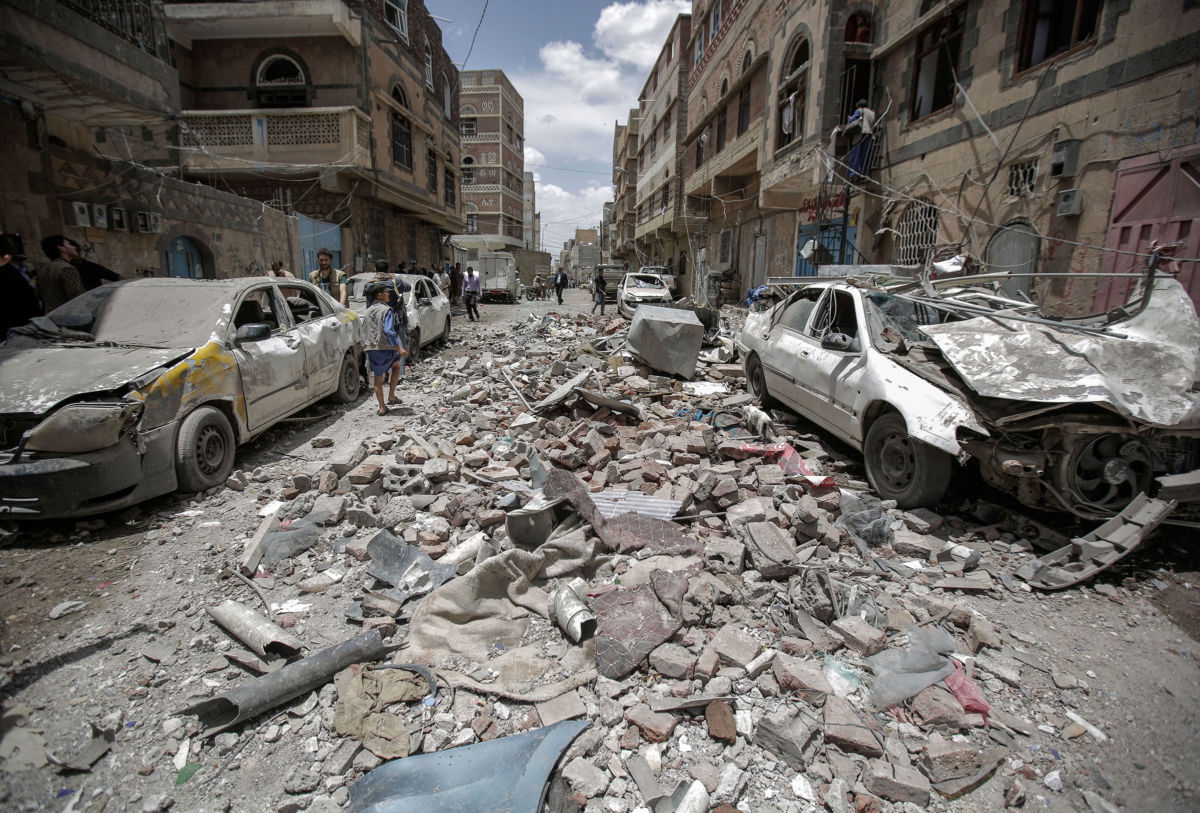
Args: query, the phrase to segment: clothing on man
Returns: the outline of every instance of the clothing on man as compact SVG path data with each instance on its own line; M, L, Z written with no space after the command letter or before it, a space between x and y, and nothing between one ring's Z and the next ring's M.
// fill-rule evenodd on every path
M42 312L34 288L23 273L15 258L24 254L24 248L20 235L0 235L0 341L4 340L9 329L24 324Z
M318 269L310 277L310 281L335 298L345 307L348 303L348 279L345 273L338 269L334 269L332 265L332 251L327 248L320 248L317 253Z
M400 375L401 359L407 355L402 345L396 310L388 304L390 284L386 281L368 284L366 292L367 298L372 303L364 316L363 327L363 339L367 354L368 365L373 377L373 386L379 405L378 415L388 414L388 404L399 404L396 389ZM389 391L385 402L383 387L385 376L388 380Z
M480 317L477 304L482 292L481 279L475 275L473 267L468 266L467 270L467 274L463 284L463 293L469 321L478 321Z
M557 298L558 304L563 304L563 291L567 286L569 281L566 272L561 268L559 268L553 278L553 282Z
M433 279L440 291L444 293L448 292L450 281L450 277L445 269L440 269Z
M593 315L599 306L602 317L605 313L607 283L601 270L597 270L593 279L593 296L594 302L592 311Z
M51 262L49 266L41 270L37 276L36 291L47 314L58 307L83 293L85 289L81 275L72 263L72 259L79 257L77 247L62 234L45 236L41 243L43 251Z
M122 277L116 272L98 263L85 259L82 255L81 245L75 240L68 238L68 240L75 248L77 255L71 262L79 272L81 279L86 290L91 290L98 287L106 282L119 281Z

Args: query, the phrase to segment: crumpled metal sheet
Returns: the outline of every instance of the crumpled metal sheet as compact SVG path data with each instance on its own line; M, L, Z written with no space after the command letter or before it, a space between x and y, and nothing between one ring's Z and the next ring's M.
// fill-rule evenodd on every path
M642 551L648 554L698 554L705 548L700 540L685 535L679 525L658 518L629 513L606 519L584 483L578 477L562 469L555 469L550 472L545 489L546 496L565 498L592 527L607 549L625 553Z
M651 651L671 638L682 626L682 619L672 615L660 601L651 585L642 584L635 588L616 590L593 599L590 606L597 617L596 633L594 638L596 663L599 674L614 680L620 679L635 670Z
M381 530L368 542L367 551L371 561L367 569L368 575L394 586L383 594L401 603L414 596L426 593L457 575L457 564L438 564L416 546L409 545L386 530Z
M1163 427L1200 427L1200 394L1191 389L1200 376L1200 320L1184 289L1173 279L1158 279L1149 306L1141 314L1112 326L1113 336L1087 335L1032 323L985 318L921 327L967 384L981 396L1044 403L1101 403L1130 418Z
M585 721L567 720L542 728L485 742L388 762L373 770L351 787L347 813L474 813L485 810L500 813L536 813L540 810L548 780L562 754L576 737L590 724Z
M101 393L115 390L149 372L170 365L190 353L193 349L120 348L71 346L18 349L6 348L0 355L4 370L4 386L0 388L0 413L29 413L41 416L66 398L85 393Z
M704 333L704 326L696 315L691 310L644 305L635 310L627 341L631 350L651 368L688 379L694 375Z
M589 494L600 514L606 518L611 518L627 513L634 513L666 520L674 518L682 506L682 501L650 496L636 490L608 490Z

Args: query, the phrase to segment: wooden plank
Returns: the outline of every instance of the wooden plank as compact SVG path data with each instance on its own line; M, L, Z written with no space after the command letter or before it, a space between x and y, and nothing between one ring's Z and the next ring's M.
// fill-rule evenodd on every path
M237 568L246 576L253 577L258 565L262 558L263 552L263 543L266 535L271 531L276 529L279 525L278 517L280 509L277 509L263 519L255 533L247 543L238 559Z

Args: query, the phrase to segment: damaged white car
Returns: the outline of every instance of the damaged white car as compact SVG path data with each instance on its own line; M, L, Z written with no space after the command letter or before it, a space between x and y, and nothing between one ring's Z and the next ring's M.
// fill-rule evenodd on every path
M907 508L932 504L944 495L958 465L974 459L984 480L1034 509L1065 511L1087 520L1113 517L1154 486L1155 477L1191 472L1200 465L1200 321L1186 291L1174 278L1151 270L1141 288L1146 293L1118 312L1077 320L1047 318L1033 305L1003 298L993 288L965 278L934 284L896 277L863 275L787 288L786 297L769 310L749 314L738 343L750 388L763 403L780 402L863 452L869 482L880 496Z
M632 318L635 310L642 304L669 304L673 301L669 285L660 275L637 272L624 274L618 288L617 301L619 312L628 318Z
M233 468L236 446L260 434L285 417L330 394L347 403L359 395L362 350L358 317L313 285L293 279L275 281L259 277L228 280L147 279L100 286L10 333L0 352L0 513L16 518L57 518L87 516L120 508L175 490L200 491L224 483Z

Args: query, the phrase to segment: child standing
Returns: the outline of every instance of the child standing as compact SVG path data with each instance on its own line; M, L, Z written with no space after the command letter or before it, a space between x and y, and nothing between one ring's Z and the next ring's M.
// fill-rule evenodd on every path
M388 305L389 285L374 282L366 291L368 300L372 302L364 318L363 333L369 367L373 377L375 393L379 404L379 416L388 414L388 404L399 404L395 392L399 377L401 357L408 356L398 339L395 310ZM384 377L389 375L389 390L386 403L383 390Z

